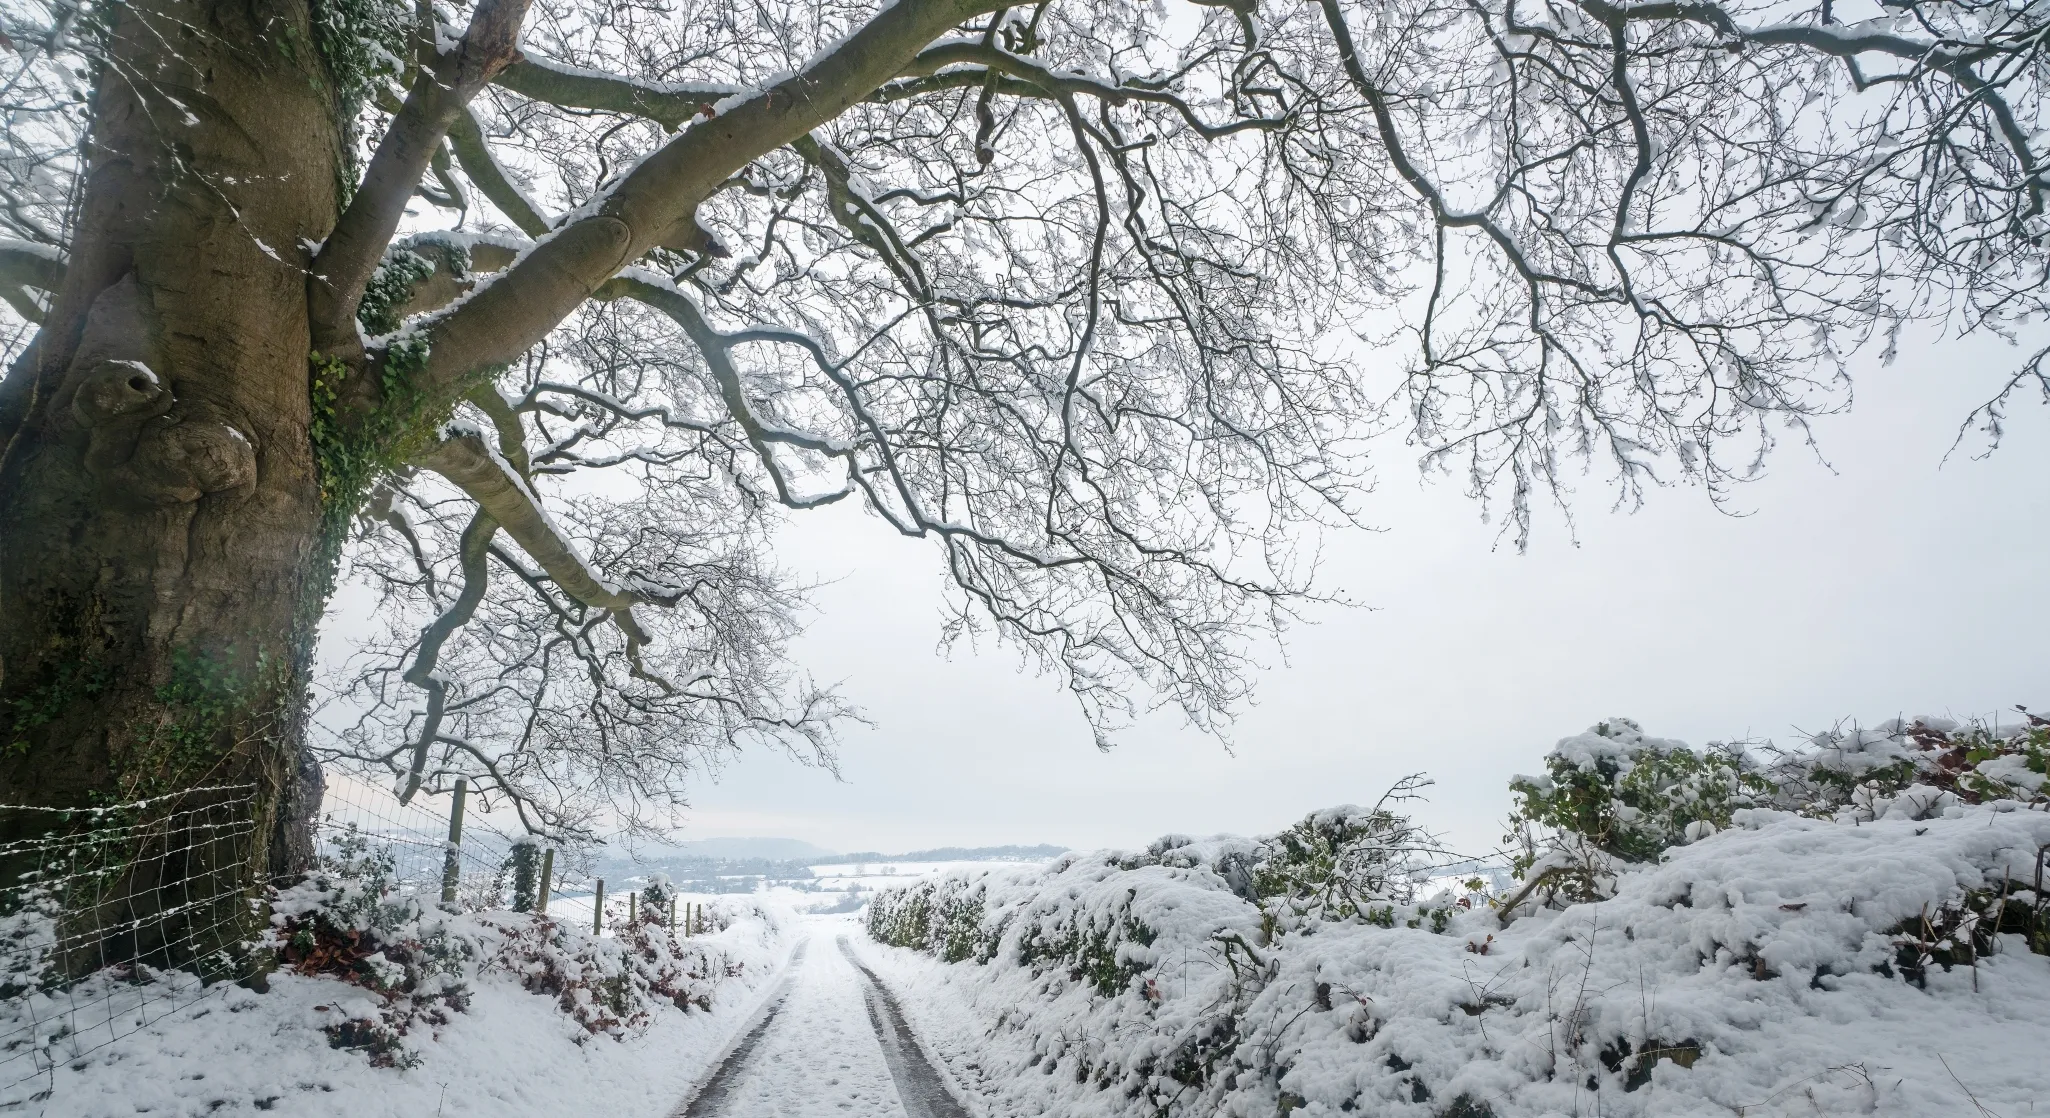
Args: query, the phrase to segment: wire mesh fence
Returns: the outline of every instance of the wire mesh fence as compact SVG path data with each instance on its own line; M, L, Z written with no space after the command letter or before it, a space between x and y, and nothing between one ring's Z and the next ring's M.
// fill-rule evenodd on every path
M115 806L66 810L0 804L0 1112L46 1099L56 1070L179 1012L191 1010L252 970L251 917L262 909L263 885L252 872L261 835L255 787L204 788ZM315 865L341 866L372 856L384 867L383 887L396 894L465 910L514 906L516 823L500 805L455 789L402 804L390 790L331 772L312 828Z
M35 1098L37 1087L54 1068L193 1005L242 964L232 946L246 929L250 898L246 870L254 836L253 787L206 788L109 807L69 810L0 805L0 941L0 1105Z
M403 805L389 790L331 772L315 822L315 858L344 862L368 848L389 862L388 880L397 892L472 909L502 908L510 901L512 849L517 836L494 805L463 790L420 796Z

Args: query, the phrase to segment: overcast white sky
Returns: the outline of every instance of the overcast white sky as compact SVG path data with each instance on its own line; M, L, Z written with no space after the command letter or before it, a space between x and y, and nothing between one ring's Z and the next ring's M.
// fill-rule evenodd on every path
M1412 453L1393 439L1382 446L1365 516L1384 530L1327 539L1320 588L1372 608L1318 608L1288 636L1285 654L1266 648L1255 701L1233 729L1234 752L1164 713L1125 735L1115 752L1099 754L1070 698L1003 647L937 653L943 579L936 549L892 534L851 504L792 515L781 558L799 574L828 580L794 656L819 682L834 683L875 723L843 735L842 781L773 753L746 755L695 787L686 838L786 836L840 851L1008 843L1140 845L1163 833L1270 832L1319 807L1372 800L1401 775L1422 770L1438 782L1416 814L1463 849L1481 854L1498 842L1512 774L1539 771L1550 744L1612 714L1636 718L1650 733L1694 742L1815 731L1847 717L1873 722L1905 713L1987 714L2019 704L2050 709L2050 408L2021 399L2005 446L1983 461L1964 451L1943 462L1961 419L2011 371L2020 353L1994 340L1909 343L1892 369L1860 362L1853 411L1817 423L1827 468L1794 441L1769 462L1769 476L1737 492L1747 517L1718 513L1698 487L1657 491L1638 513L1610 513L1613 493L1599 476L1586 479L1576 501L1577 543L1554 513L1524 555L1504 546L1455 484L1420 482Z
M787 534L786 562L837 582L816 594L820 610L796 655L822 681L836 681L876 724L845 735L842 782L769 754L745 758L696 791L689 837L781 835L844 850L1017 842L1130 846L1166 832L1270 831L1321 805L1370 801L1401 774L1422 769L1439 782L1418 814L1468 850L1495 843L1512 773L1537 770L1550 743L1611 714L1634 716L1651 733L1695 741L1820 729L1845 716L1874 722L1903 712L1984 713L2018 704L2050 706L2044 642L2050 623L2050 409L2024 401L2006 446L1988 460L1942 459L1960 420L2018 357L1997 342L1910 345L1891 370L1862 364L1855 409L1818 427L1834 474L1796 445L1783 449L1766 478L1738 494L1750 517L1718 514L1698 488L1661 491L1637 514L1612 514L1602 481L1588 478L1578 501L1578 546L1555 517L1524 556L1502 546L1453 484L1420 484L1410 454L1396 442L1383 447L1367 516L1387 531L1336 538L1325 553L1325 587L1377 608L1317 610L1259 680L1258 702L1235 727L1235 752L1163 715L1107 755L1096 752L1076 710L1052 681L1024 673L1004 649L937 655L941 574L932 549L893 537L851 506L796 516Z

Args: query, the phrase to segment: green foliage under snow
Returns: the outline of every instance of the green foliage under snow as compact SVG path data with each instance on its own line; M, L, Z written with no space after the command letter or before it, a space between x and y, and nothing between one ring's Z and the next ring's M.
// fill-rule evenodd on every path
M1514 808L1509 820L1514 871L1553 899L1590 900L1609 895L1623 866L1657 862L1667 850L1725 830L1740 809L1769 809L1849 822L1941 815L1948 808L2007 800L2034 807L2046 804L2046 761L2050 761L2050 721L2031 716L2006 726L1932 718L1890 721L1871 729L1843 726L1815 736L1798 748L1713 742L1699 751L1677 741L1646 736L1633 720L1615 717L1562 741L1546 756L1546 774L1513 778Z

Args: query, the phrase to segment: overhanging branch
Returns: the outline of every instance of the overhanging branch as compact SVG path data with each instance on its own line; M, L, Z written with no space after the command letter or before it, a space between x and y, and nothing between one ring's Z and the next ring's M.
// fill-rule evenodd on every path
M530 237L541 238L551 230L551 224L538 208L512 180L493 156L480 126L466 105L453 119L448 130L448 137L458 162L471 181L505 216Z
M575 67L550 59L530 56L505 68L494 78L494 84L533 100L568 108L610 112L646 117L672 132L722 98L746 92L743 87L717 83L653 83Z
M610 281L597 295L601 298L630 297L660 311L684 329L705 359L730 415L739 424L770 477L781 503L795 509L818 507L839 501L854 492L851 485L809 496L798 496L775 457L772 444L789 445L848 462L853 460L853 444L796 430L759 416L747 397L730 349L741 342L768 339L749 335L729 336L714 329L690 299L673 288L634 276L622 276Z
M1001 92L1054 99L1085 96L1113 106L1135 101L1161 105L1173 109L1194 131L1210 140L1244 131L1274 129L1285 123L1280 117L1248 116L1213 125L1203 120L1183 97L1152 86L1109 81L1070 71L1056 71L1034 60L1006 50L990 41L961 39L937 44L921 52L902 72L909 88L950 85L983 86L991 75L1002 75L1018 82L994 87Z
M652 599L605 581L546 513L537 494L480 432L452 427L443 439L416 457L417 464L442 475L476 501L548 574L564 592L585 605L600 609L625 610Z
M829 122L903 69L927 44L969 17L1004 6L991 0L903 0L884 9L803 70L759 92L730 103L712 117L691 125L627 174L588 214L556 231L502 277L428 327L431 355L425 374L429 389L453 384L477 368L510 359L527 350L613 276L685 223L702 202L745 165Z
M447 681L436 671L445 642L471 619L484 597L488 582L488 553L498 524L486 511L476 513L460 539L460 558L463 584L456 600L424 629L415 658L403 677L407 682L428 692L428 707L413 746L406 783L398 799L401 804L409 803L420 787L431 747L439 735L447 704Z

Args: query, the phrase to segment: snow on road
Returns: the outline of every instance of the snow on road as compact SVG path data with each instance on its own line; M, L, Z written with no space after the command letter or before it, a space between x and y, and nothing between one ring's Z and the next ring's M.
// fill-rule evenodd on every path
M800 945L779 993L772 993L764 1014L747 1028L717 1070L676 1113L676 1118L732 1118L772 1114L782 1118L957 1118L964 1115L909 1036L893 1002L858 968L843 939L837 946L815 941Z

